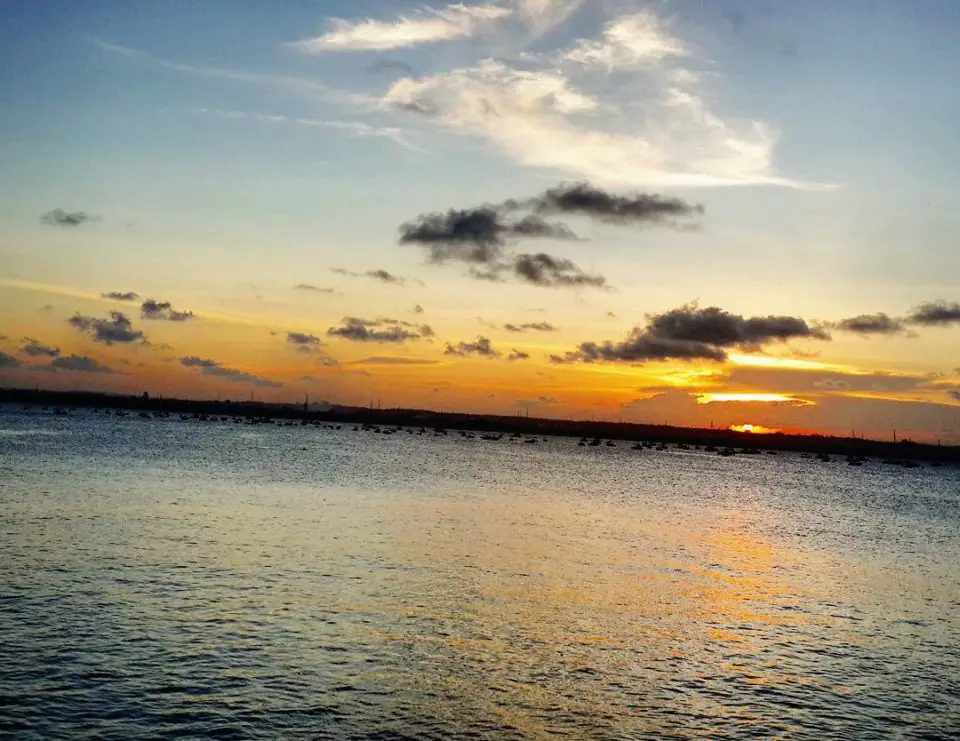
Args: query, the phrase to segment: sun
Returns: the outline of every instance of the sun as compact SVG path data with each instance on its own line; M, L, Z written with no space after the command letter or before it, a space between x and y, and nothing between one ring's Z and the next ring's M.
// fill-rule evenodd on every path
M747 423L739 424L730 425L729 429L732 431L757 435L766 434L772 434L777 432L780 430L759 425Z

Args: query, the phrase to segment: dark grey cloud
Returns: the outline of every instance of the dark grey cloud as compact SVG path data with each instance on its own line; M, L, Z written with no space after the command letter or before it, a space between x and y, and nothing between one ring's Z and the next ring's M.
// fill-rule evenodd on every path
M320 338L310 334L295 332L287 332L287 342L295 346L302 351L310 352L314 351L323 344Z
M540 214L572 214L584 216L605 222L623 225L675 225L702 214L704 210L702 205L689 203L677 198L669 198L654 194L636 194L625 196L609 193L584 182L559 185L550 189L541 195L524 201L509 201L506 205L516 208L526 208Z
M325 294L333 294L335 289L329 288L319 287L315 285L305 283L301 283L294 286L294 290L297 290Z
M90 214L85 212L68 212L60 208L56 208L44 214L40 218L41 222L47 225L67 228L80 226L91 221L98 221L99 217Z
M575 235L563 224L546 222L543 218L532 214L519 218L510 218L501 207L488 205L477 208L460 210L452 209L444 213L430 213L421 215L414 221L403 224L400 228L400 244L416 244L427 249L429 262L441 264L451 261L458 261L470 264L490 264L499 260L508 241L526 238L576 239Z
M120 292L106 292L101 294L101 297L106 299L124 302L132 302L139 301L140 297L137 293L132 291Z
M181 365L200 369L203 375L221 378L227 381L241 383L249 383L257 387L272 388L281 388L283 384L243 371L226 367L216 361L195 356L185 356L180 359Z
M701 310L695 303L661 314L648 316L645 325L635 327L624 341L618 342L583 342L575 350L562 355L551 355L550 360L555 363L608 361L613 362L641 362L672 359L683 360L706 360L721 362L727 359L727 350L737 348L747 351L757 350L767 344L795 339L807 339L830 340L829 335L822 328L812 327L800 318L788 316L742 317L712 306Z
M530 356L528 353L514 349L513 349L509 355L507 356L507 360L512 362L529 360Z
M33 338L24 338L23 343L20 348L21 352L31 357L49 357L53 358L58 357L61 353L60 348L46 345Z
M420 304L416 304L418 305L415 305L413 311L417 314L423 314L425 310L424 309Z
M500 353L492 345L491 341L487 338L480 336L475 341L470 343L461 341L455 345L447 344L445 351L445 355L465 357L474 356L484 357L492 359L500 356Z
M43 368L55 371L61 371L78 372L102 374L116 374L115 370L107 366L88 356L69 355L69 356L58 357L53 360Z
M511 267L515 275L523 281L534 285L548 287L602 287L606 285L606 280L603 276L587 273L570 260L556 257L543 253L523 254L514 257Z
M898 334L906 331L905 323L902 319L888 316L890 315L880 312L873 314L863 314L843 319L837 322L830 323L828 327L841 331L865 335L874 334Z
M376 269L363 272L357 272L351 271L341 268L332 268L331 272L344 276L358 278L370 278L387 284L402 285L406 284L406 279L382 269Z
M955 401L960 402L960 390L949 390L947 395Z
M559 186L529 199L514 199L467 209L451 209L445 212L426 213L400 227L400 244L416 244L425 250L428 262L435 264L460 262L470 266L469 275L479 280L498 282L511 278L534 285L548 287L604 287L607 283L603 276L586 273L571 260L544 253L518 254L509 249L509 245L526 239L541 238L577 240L577 236L566 224L544 218L562 214L575 215L624 226L654 225L684 227L692 225L692 220L703 212L703 207L678 199L646 194L614 195L583 182Z
M153 299L146 299L141 305L141 318L148 320L155 320L175 322L182 322L191 320L196 318L193 312L189 311L180 311L174 310L170 302L166 301L157 301Z
M790 316L762 316L747 318L713 307L701 309L694 303L662 314L648 317L647 333L660 338L683 341L701 342L722 347L738 346L742 348L802 338L830 339L823 329L809 326L803 319Z
M939 300L922 304L911 311L906 320L911 323L923 326L949 326L955 324L960 324L960 303Z
M408 323L385 319L370 320L351 316L346 316L341 321L341 326L328 328L327 335L358 342L391 343L401 343L433 336L434 332L429 325L412 325Z
M417 244L426 250L428 261L435 264L459 261L472 266L471 275L481 280L501 281L508 272L529 283L547 286L602 286L605 282L601 277L585 274L570 261L543 254L529 255L508 254L507 245L524 239L539 238L574 240L579 238L564 223L545 220L544 215L571 214L620 225L689 225L690 219L702 213L704 208L678 199L646 194L615 195L583 182L558 186L532 198L507 200L500 203L424 214L400 227L400 244Z
M111 310L109 319L104 319L76 314L67 320L68 324L87 334L96 341L109 345L116 343L124 344L145 341L145 337L143 332L134 328L130 319L123 313Z
M22 361L12 356L0 351L0 368L16 368L22 366Z
M551 323L545 321L541 322L529 322L520 324L508 323L504 324L503 328L508 331L516 333L521 333L529 331L548 332L553 332L557 330Z

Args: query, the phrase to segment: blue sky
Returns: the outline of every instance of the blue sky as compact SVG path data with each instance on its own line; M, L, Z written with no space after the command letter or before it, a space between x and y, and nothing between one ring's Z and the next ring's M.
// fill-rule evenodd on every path
M0 308L17 329L71 334L45 315L43 327L31 328L44 290L91 297L119 288L169 297L225 321L326 328L344 315L394 314L417 303L431 303L445 325L439 346L486 330L480 319L543 308L562 328L539 352L621 337L645 317L696 301L744 316L778 314L825 322L881 311L896 317L927 301L956 301L960 258L957 249L960 144L957 140L960 6L950 0L814 3L655 1L505 0L454 5L385 0L266 2L118 2L75 0L6 4L0 10L0 39L7 63L0 66L0 254L9 295ZM607 292L484 283L449 265L425 265L423 249L397 245L397 227L423 214L531 196L559 183L577 181L617 194L657 193L705 206L697 229L623 228L573 214L567 220L584 242L532 244L609 280ZM960 364L955 324L871 339L837 333L826 352L834 364L896 373L949 373ZM359 274L379 268L407 278L406 291L330 273L332 267ZM38 222L53 207L99 216L78 228L55 229ZM300 281L336 291L307 306L289 290ZM192 352L210 336L194 328L178 336Z

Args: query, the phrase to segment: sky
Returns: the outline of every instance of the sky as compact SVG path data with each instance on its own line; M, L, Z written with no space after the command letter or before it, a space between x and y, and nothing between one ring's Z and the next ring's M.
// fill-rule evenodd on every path
M207 1L49 0L0 5L0 326L0 386L83 389L180 397L315 402L699 426L755 425L778 430L960 443L960 172L955 122L960 116L960 5L953 0L781 3L746 0L498 0L458 3L369 0Z

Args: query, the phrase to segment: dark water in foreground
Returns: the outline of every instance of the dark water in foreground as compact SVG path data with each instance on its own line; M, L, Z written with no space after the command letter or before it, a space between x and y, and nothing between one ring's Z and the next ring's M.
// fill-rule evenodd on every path
M903 738L957 738L960 730L960 474L955 468L906 470L873 464L858 469L783 455L724 459L709 454L577 448L576 441L553 439L542 445L314 430L93 417L60 418L4 412L0 422L0 736L16 738L541 738Z

